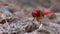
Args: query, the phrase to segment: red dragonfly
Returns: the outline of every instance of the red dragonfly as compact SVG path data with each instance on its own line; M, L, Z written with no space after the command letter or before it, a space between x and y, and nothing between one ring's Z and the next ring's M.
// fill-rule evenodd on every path
M45 12L42 11L38 9L33 12L32 13L33 18L35 19L35 17L37 21L39 21L44 18L45 15L53 14L55 13L51 11Z

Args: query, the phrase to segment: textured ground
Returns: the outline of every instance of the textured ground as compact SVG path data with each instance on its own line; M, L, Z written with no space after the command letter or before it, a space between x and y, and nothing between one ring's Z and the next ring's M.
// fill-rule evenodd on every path
M60 13L59 15L60 11L60 0L0 0L0 34L60 34ZM52 18L51 21L48 16L44 17L44 19L42 21L43 24L41 24L41 23L36 21L35 19L33 22L32 18L33 19L31 15L31 12L35 10L35 9L39 9L43 11L47 11L52 10L56 12L56 14L55 12L56 18ZM2 15L3 15L3 16L2 17ZM42 27L41 28L41 26L42 26Z

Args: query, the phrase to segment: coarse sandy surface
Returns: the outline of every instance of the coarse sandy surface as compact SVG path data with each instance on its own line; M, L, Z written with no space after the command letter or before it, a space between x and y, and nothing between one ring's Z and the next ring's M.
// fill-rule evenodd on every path
M60 34L60 0L0 0L0 34ZM42 19L41 23L36 20L33 21L33 17L31 15L32 11L36 10L34 9L39 9L43 11L50 11L51 10L55 12L55 15L51 16L55 18L50 18L49 15L43 18L43 21Z

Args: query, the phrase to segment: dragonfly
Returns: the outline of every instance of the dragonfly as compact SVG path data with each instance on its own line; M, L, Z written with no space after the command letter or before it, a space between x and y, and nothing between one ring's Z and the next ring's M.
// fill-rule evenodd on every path
M32 13L32 17L38 21L41 22L42 19L46 16L50 15L54 15L56 13L52 11L50 11L44 12L38 9L33 12ZM51 18L52 18L52 17L51 16Z
M56 17L55 14L56 13L51 10L52 11L42 11L39 9L36 10L32 12L32 16L34 19L32 20L35 20L36 18L37 22L40 22L41 24L39 28L40 29L42 27L43 23L41 22L42 18L43 20L45 16L48 16L50 17L48 18L51 19L55 17ZM49 16L49 15L50 15L51 16Z

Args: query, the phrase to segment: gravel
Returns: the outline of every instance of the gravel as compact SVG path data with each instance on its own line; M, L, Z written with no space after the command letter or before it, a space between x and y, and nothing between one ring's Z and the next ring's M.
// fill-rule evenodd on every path
M59 5L60 1L58 0L0 0L0 29L0 34L60 34L60 13L59 15L60 11L60 6L59 8L60 4ZM31 15L32 11L36 10L34 9L41 9L42 11L46 11L53 10L55 13L55 15L52 15L52 17L47 16L43 18L43 21L42 19L41 23L36 20L33 21L33 17ZM2 16L3 14L3 17L1 17ZM59 2L58 3L58 1L59 1Z

